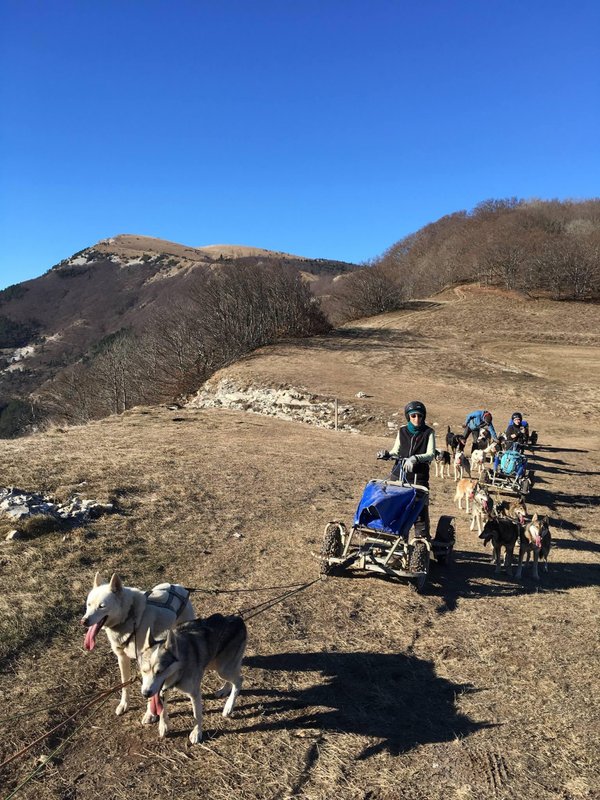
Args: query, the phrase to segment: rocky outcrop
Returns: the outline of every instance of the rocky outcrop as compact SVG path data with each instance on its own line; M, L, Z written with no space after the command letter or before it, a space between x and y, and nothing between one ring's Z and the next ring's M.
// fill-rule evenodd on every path
M58 521L80 524L106 513L111 513L115 510L112 503L101 503L93 500L85 499L75 493L68 502L60 504L50 498L38 493L28 492L15 487L7 488L0 487L0 514L18 523L38 515L42 515L54 518Z
M296 421L331 429L335 428L335 401L329 398L325 398L291 387L279 388L248 386L241 386L230 378L223 378L216 382L207 381L186 407L193 408L229 408ZM338 409L338 429L359 433L358 429L350 423L354 420L357 412L352 406L339 404Z

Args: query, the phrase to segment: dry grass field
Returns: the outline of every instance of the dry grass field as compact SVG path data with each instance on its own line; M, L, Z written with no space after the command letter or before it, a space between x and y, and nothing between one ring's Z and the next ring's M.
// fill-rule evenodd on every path
M96 570L118 571L127 584L147 588L167 579L198 588L243 589L303 583L319 575L311 552L319 549L324 525L331 519L350 521L366 480L387 472L374 453L393 441L386 423L410 398L423 398L441 439L448 423L456 430L469 410L489 406L502 429L514 409L523 411L541 438L532 460L538 477L529 506L550 516L554 548L539 583L496 575L464 512L457 512L457 556L450 568L433 567L427 591L419 596L405 585L358 572L322 581L251 619L243 690L232 718L221 718L222 701L210 697L218 679L207 676L203 746L192 747L186 739L193 722L187 697L173 695L173 735L160 741L155 726L140 725L144 704L136 684L132 709L122 718L115 717L116 694L86 718L85 711L0 771L1 797L74 800L157 797L243 799L479 800L485 798L593 800L600 785L598 602L600 530L596 508L600 481L599 307L522 299L466 286L399 313L362 321L326 337L264 349L226 371L247 384L300 387L352 406L362 434L343 433L236 411L144 408L78 428L60 429L3 444L2 484L49 492L62 499L77 491L90 498L117 501L118 512L73 531L49 533L0 546L0 620L1 762L58 724L99 691L118 682L117 663L103 634L95 651L85 652L79 618ZM233 612L280 593L193 594L197 613ZM432 478L432 517L453 512L453 481ZM12 792L71 733L73 737L26 786Z

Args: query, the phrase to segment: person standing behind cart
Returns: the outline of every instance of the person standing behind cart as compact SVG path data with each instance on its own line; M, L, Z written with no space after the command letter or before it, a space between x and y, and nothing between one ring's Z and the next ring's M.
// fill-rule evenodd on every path
M490 433L493 440L498 442L498 437L492 423L492 413L486 410L478 410L470 413L465 419L463 437L467 443L469 435L472 435L474 444L481 436L481 431L487 429Z
M399 429L393 448L389 451L385 450L378 451L377 458L386 460L392 458L398 460L392 471L392 477L397 480L400 474L400 469L403 468L408 482L429 488L429 478L430 464L435 454L435 433L433 429L426 425L426 406L420 401L412 401L404 407L404 412L407 423ZM423 508L415 522L415 536L420 537L429 537L430 527L428 500L427 494Z

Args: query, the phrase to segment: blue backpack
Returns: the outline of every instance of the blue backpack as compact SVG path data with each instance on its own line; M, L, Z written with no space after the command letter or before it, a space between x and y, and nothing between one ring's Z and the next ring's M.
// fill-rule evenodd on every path
M508 450L501 455L500 462L500 468L503 473L507 475L516 475L517 477L523 474L525 466L525 460L522 454L514 450Z

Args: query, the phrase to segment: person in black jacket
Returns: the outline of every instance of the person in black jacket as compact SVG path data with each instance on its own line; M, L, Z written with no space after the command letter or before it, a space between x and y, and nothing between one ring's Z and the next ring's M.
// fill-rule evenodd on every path
M399 429L394 446L391 451L384 450L377 452L377 457L383 459L395 458L397 462L392 471L392 476L398 480L401 466L404 470L406 479L411 483L429 487L429 478L430 464L435 454L435 433L433 429L426 425L426 406L420 401L412 401L405 406L404 412L407 423ZM428 502L428 497L421 513L415 523L415 535L429 537L430 529Z
M527 428L523 423L523 418L521 412L514 412L511 417L511 421L506 430L507 447L510 447L515 444L524 446L528 440L528 435Z

